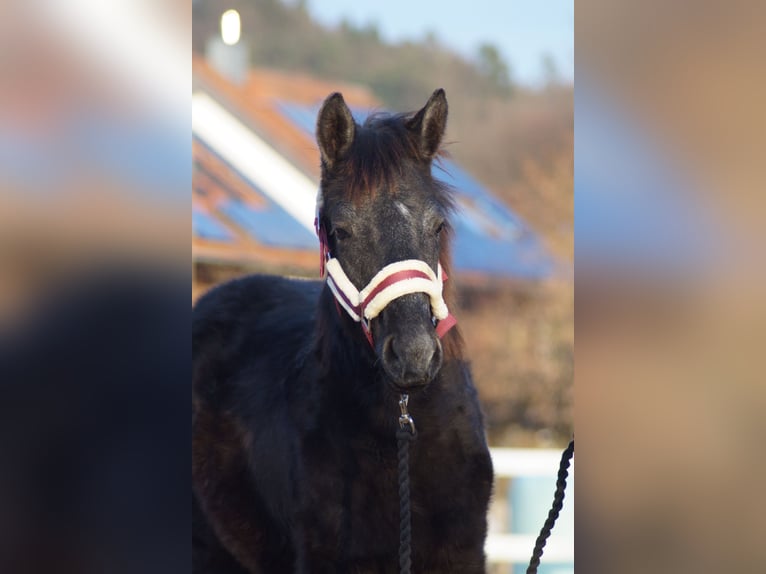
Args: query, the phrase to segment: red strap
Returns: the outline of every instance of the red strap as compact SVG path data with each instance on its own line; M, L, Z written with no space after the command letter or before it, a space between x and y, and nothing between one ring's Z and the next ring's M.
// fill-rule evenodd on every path
M375 287L361 304L361 308L362 312L373 298L383 290L394 283L413 278L423 278L428 280L432 280L426 273L416 270L403 270L388 276Z
M436 327L436 333L439 338L443 338L446 333L457 324L456 318L449 312L446 318L439 321ZM442 266L442 283L447 282L448 276Z
M331 281L336 288L337 296L341 297L344 303L358 315L361 317L363 312L357 305L350 301L344 292L338 288L331 276L327 279ZM335 297L336 301L337 304L337 297Z
M315 230L320 242L320 277L325 277L325 270L326 262L329 258L329 250L326 232L323 226L320 225L319 217L317 216L314 221Z
M368 327L367 323L363 318L361 322L363 332L365 335L368 342L370 346L373 350L374 352L374 342L373 337L371 331Z
M443 338L444 336L450 329L456 325L457 321L455 317L450 313L446 318L439 321L436 327L436 333L439 338Z

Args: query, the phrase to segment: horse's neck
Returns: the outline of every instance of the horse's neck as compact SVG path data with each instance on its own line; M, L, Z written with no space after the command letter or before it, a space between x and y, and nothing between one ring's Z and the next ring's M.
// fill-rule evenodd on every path
M322 410L330 416L336 416L351 410L357 415L363 415L365 424L386 432L395 432L399 413L398 401L399 396L391 391L381 376L379 362L373 354L359 324L354 322L343 312L338 311L332 293L325 287L319 299L316 337ZM462 346L458 328L453 328L442 341L445 351L444 363L452 363L452 375L443 375L441 385L453 383L455 378L463 380L463 375L458 372L462 363ZM419 404L419 410L438 409L449 396L441 396L439 401L433 400Z
M348 380L365 381L376 375L377 368L375 364L375 359L358 323L353 323L349 317L337 310L333 300L327 301L333 297L324 293L320 299L320 308L317 316L316 343L318 353L320 376L341 382L348 391Z
M324 292L321 297L317 321L316 341L320 384L323 407L327 413L353 411L355 416L364 414L366 420L374 424L375 420L384 417L383 413L390 411L394 414L398 407L391 393L383 387L386 383L381 380L379 363L373 354L359 324L353 322L345 314L341 314L336 308L332 294Z

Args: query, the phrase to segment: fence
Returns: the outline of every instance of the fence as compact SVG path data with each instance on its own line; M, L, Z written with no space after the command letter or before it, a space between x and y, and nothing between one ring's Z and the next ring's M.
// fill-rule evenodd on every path
M546 518L552 502L561 454L560 450L544 449L492 448L491 452L495 473L494 495L489 515L489 533L486 543L486 553L493 573L504 573L523 574L529 561L537 535ZM574 495L574 465L571 465L563 510L546 545L541 564L538 570L539 574L574 574L574 515L573 511Z

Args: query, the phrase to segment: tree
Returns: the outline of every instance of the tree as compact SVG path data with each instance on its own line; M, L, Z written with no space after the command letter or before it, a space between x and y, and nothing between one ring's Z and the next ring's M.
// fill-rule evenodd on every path
M485 43L479 46L478 55L478 65L481 72L490 82L493 87L499 92L505 95L510 95L512 89L512 85L509 66L505 61L497 47L489 43Z
M562 81L557 62L551 54L547 52L543 54L541 61L541 66L546 87L549 87L557 85Z
M424 44L426 48L431 49L439 49L440 43L437 32L431 29L425 33L424 40Z

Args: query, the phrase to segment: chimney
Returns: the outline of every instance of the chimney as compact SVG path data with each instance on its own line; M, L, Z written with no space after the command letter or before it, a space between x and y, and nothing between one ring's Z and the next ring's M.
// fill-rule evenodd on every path
M219 33L209 38L206 47L206 59L222 76L237 84L242 84L246 80L249 67L249 48L246 41L241 39L241 22L239 13L235 10L227 10L221 16L220 20Z

